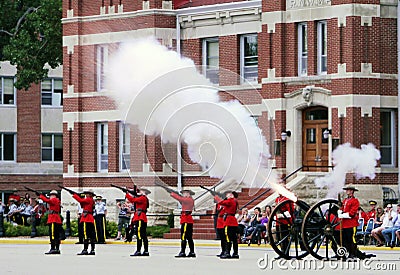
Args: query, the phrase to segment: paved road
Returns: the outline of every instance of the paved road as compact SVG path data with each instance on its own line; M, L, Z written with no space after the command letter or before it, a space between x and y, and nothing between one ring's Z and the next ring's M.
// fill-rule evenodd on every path
M380 250L369 251L378 255L377 260L355 262L357 263L329 262L324 262L308 257L304 260L282 261L273 260L276 255L273 250L264 246L258 247L240 247L240 260L221 260L214 256L220 252L216 245L202 244L196 247L197 259L177 259L173 257L180 250L176 243L154 244L150 246L150 257L132 257L128 256L136 249L133 245L120 245L116 244L98 245L96 250L97 256L79 256L75 254L82 249L82 245L66 244L61 246L62 255L43 255L50 247L46 244L24 244L0 243L0 259L2 264L0 268L0 274L70 274L74 275L83 274L159 274L163 275L172 274L200 274L204 275L221 274L225 275L236 274L318 274L335 274L339 272L345 274L393 274L400 269L400 251Z

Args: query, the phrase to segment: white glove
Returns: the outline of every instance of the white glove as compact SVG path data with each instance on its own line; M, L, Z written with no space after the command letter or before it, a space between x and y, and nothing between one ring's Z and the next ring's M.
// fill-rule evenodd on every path
M338 215L340 215L344 212L341 210L339 210L337 211Z
M350 218L349 213L342 213L338 215L339 218L343 218L348 219Z
M286 211L282 214L287 218L289 218L291 216L289 211Z

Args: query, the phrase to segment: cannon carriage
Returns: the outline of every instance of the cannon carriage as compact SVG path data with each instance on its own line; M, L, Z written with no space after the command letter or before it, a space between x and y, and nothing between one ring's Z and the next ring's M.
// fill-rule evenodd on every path
M345 256L346 250L341 246L340 221L338 217L339 201L334 199L325 199L311 206L304 201L298 200L294 202L290 200L286 200L276 205L271 214L267 227L268 234L271 246L278 255L285 259L301 259L310 254L314 257L321 260L327 260L339 257Z

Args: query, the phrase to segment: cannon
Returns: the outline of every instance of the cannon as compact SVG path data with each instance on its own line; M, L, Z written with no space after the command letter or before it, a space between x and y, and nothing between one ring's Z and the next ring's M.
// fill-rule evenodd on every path
M314 257L321 260L328 260L339 257L345 256L346 250L341 245L340 222L338 217L339 201L334 199L325 199L311 206L305 202L300 200L294 202L290 200L286 200L276 205L271 213L267 228L269 239L271 246L278 255L285 259L301 259L310 254Z

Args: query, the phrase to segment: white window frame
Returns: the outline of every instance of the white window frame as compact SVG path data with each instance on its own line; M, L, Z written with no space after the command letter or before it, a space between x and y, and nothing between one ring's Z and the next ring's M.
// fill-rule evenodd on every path
M218 68L212 67L210 69L208 62L209 57L208 56L208 44L211 43L218 43L218 48L219 46L219 41L218 37L213 37L215 38L207 38L203 40L202 51L202 57L203 71L206 78L210 80L213 84L218 84L219 82L219 52L217 57L210 57L213 58L218 58ZM216 77L215 78L209 77L211 75L212 77L215 73Z
M98 123L97 132L97 145L98 165L98 171L101 172L107 172L109 163L108 156L109 156L108 151L108 123ZM102 168L102 163L106 163L107 168ZM102 149L103 149L107 152L106 154L102 154ZM102 145L102 140L107 142L103 143Z
M380 144L380 148L382 149L382 147L391 147L391 163L389 164L381 164L382 167L393 167L395 166L396 152L396 130L395 123L394 123L396 120L395 111L393 110L386 109L381 109L380 112L389 112L391 121L390 120L391 130L391 134L390 138L391 140L391 144L388 146Z
M307 76L308 72L308 47L307 42L308 44L307 30L308 30L306 21L298 24L298 29L297 27L298 33L298 75L301 76ZM306 40L306 49L303 49L303 42L305 38Z
M11 76L1 76L0 85L1 85L0 90L0 106L16 106L16 94L17 90L14 86L13 89L13 103L11 104L5 104L4 101L4 79L12 79L13 81L13 85L15 82L15 77Z
M42 138L41 149L41 161L44 162L63 162L63 160L55 160L55 137L58 136L63 136L62 133L42 133L41 140ZM51 136L51 147L43 147L43 137L44 135ZM43 150L51 150L51 160L43 160Z
M128 124L122 122L120 123L119 136L119 147L120 171L129 171L130 169L130 162L131 158L130 153L130 130L131 130ZM127 166L124 170L124 160L126 159L129 158L129 162L127 164L126 162ZM129 132L127 134L128 140L125 140L125 131ZM124 153L124 148L126 148L127 146L129 153Z
M101 92L106 90L105 83L105 79L106 71L108 64L108 58L109 50L108 45L98 45L97 48L96 58L97 70L97 91Z
M0 134L0 142L1 140L0 147L0 162L16 162L16 158L17 154L16 149L17 149L16 142L17 142L16 133L2 132ZM4 134L9 135L13 135L13 160L4 160L4 149L3 151L4 145Z
M257 83L258 81L258 63L259 65L258 58L258 37L257 33L251 33L253 34L249 34L241 35L240 40L240 74L242 83L247 81L248 82L253 83ZM244 42L246 37L250 37L251 36L255 36L257 40L257 65L250 66L246 66L245 68L245 46ZM246 68L256 68L257 70L257 77L255 78L246 78L245 72Z
M61 81L61 86L62 84L62 78L49 78L47 79L43 80L46 81L51 81L51 91L43 91L43 81L41 83L41 106L44 107L63 107L63 90L61 90L61 97L59 101L56 105L55 94L59 94L54 92L55 88L55 81ZM43 96L44 92L46 94L50 94L51 96L51 104L43 104Z
M319 21L317 24L317 73L320 75L326 75L327 73L327 67L326 68L325 70L322 69L323 59L325 59L326 65L327 66L327 41L328 43L327 34L327 22L325 21ZM324 48L324 42L325 43L325 50ZM323 32L325 36L322 35Z

